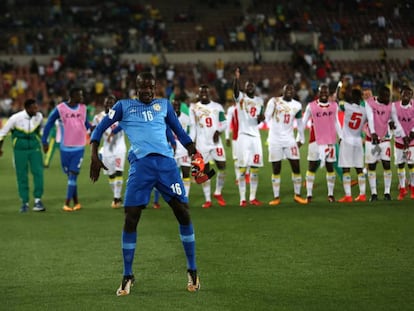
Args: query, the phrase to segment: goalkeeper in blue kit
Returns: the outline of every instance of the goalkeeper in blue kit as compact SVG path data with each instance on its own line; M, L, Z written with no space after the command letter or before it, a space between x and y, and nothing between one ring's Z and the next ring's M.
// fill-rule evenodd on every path
M116 293L119 296L128 295L135 280L132 267L137 239L137 227L142 211L150 201L151 192L154 187L159 190L164 199L172 209L179 224L179 235L182 242L187 262L187 291L194 292L199 291L200 285L196 264L195 247L195 236L184 186L174 158L173 151L166 137L167 125L174 132L193 160L193 166L192 173L198 183L206 181L212 173L204 174L204 163L193 142L181 126L172 105L166 98L154 98L155 90L155 80L152 74L148 72L142 72L137 77L136 83L138 99L120 99L93 131L91 138L91 154L90 177L93 182L98 180L101 168L106 169L98 154L99 145L103 132L112 124L118 121L128 138L131 145L128 156L130 166L124 201L125 217L122 235L123 271L123 278L121 284Z

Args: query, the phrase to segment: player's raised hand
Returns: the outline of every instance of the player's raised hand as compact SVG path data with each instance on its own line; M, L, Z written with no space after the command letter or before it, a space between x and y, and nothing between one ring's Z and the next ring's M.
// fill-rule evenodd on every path
M235 71L235 78L238 79L240 78L240 69L238 66Z

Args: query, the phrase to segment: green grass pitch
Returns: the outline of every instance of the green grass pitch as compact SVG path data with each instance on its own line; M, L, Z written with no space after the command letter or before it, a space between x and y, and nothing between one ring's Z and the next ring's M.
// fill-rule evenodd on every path
M281 205L240 208L232 161L228 152L228 172L223 194L228 203L226 207L214 206L206 211L200 207L204 200L200 186L192 184L190 199L191 211L196 232L198 266L202 286L198 293L186 293L185 258L178 234L178 227L171 211L163 201L161 210L146 208L141 219L134 266L136 283L128 297L116 297L115 293L122 276L121 233L123 222L123 211L110 209L112 195L105 175L94 185L89 180L89 147L86 153L81 174L78 180L80 200L84 209L75 213L65 213L61 210L66 190L66 178L61 171L57 153L50 168L45 171L45 192L43 200L47 208L46 213L19 214L20 204L17 193L10 138L4 142L4 155L0 160L0 310L239 310L414 310L414 201L407 198L402 202L395 200L397 193L397 175L393 170L392 202L380 201L374 203L328 204L324 169L318 170L313 203L304 207L294 203L289 163L283 161ZM264 144L265 167L261 170L258 199L267 202L272 199L270 166L267 162L267 148ZM337 177L335 192L336 199L343 195L342 184ZM382 200L382 175L378 174L378 193ZM302 176L306 170L306 161L302 161ZM357 186L352 188L354 197L358 191ZM305 160L306 148L302 148L302 156Z

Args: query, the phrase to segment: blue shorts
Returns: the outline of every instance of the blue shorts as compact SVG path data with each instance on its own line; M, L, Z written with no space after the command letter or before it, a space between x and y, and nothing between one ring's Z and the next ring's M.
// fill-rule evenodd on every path
M137 159L134 157L130 157L130 166L125 195L124 206L128 207L145 206L149 203L152 190L154 187L159 191L166 202L168 202L173 198L177 198L180 202L184 203L188 202L179 170L174 159L157 154L151 154L143 158Z
M65 174L69 174L67 173L72 172L78 174L79 174L80 170L81 164L82 163L85 149L83 148L76 148L78 149L72 151L60 150L61 161L61 165L63 170Z

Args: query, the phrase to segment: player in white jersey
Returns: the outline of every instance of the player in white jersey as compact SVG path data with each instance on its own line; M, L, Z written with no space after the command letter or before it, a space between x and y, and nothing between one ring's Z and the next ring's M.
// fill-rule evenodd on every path
M210 100L210 91L208 85L201 85L199 88L199 101L190 106L190 136L195 143L197 149L202 155L206 165L206 171L209 171L209 162L214 160L218 170L216 181L214 196L220 206L225 206L226 203L222 195L222 191L225 179L226 159L225 150L221 138L221 133L225 131L227 124L224 109L222 105L216 102ZM209 180L202 184L205 202L202 206L204 208L209 208L212 206L211 197L211 181Z
M104 170L104 174L109 176L109 184L112 190L114 198L111 204L112 208L120 208L122 203L123 172L125 163L126 149L124 134L121 128L119 128L116 122L113 127L107 129L103 135L103 145L100 149L99 153L102 157L102 161L109 170ZM92 126L97 126L103 118L104 118L115 103L116 99L114 95L108 95L104 101L104 110L95 116L92 122Z
M232 155L234 163L234 168L236 179L236 185L238 185L239 175L239 169L237 165L237 148L238 126L239 128L238 121L238 113L236 107L235 103L227 109L226 118L228 126L226 127L225 134L226 143L227 147L232 147ZM247 166L245 176L246 184L250 184L250 168ZM229 138L231 133L232 139Z
M186 195L188 198L190 193L191 179L190 175L191 167L191 158L188 154L187 149L180 143L178 139L175 139L176 145L174 156L178 166L181 170ZM179 121L184 130L189 134L190 124L190 118L188 114L181 110L181 101L177 98L175 98L172 103L175 111L177 115Z
M364 165L364 156L362 136L362 130L367 121L365 106L365 103L362 98L362 92L358 89L353 89L345 91L345 102L339 106L344 112L344 120L342 130L342 139L340 142L338 166L342 168L343 172L343 176L342 177L345 196L337 201L342 203L354 201L351 195L351 178L350 169L355 167L358 177L358 181L360 193L355 199L355 201L364 202L366 201L366 178L363 171ZM352 93L349 95L349 91Z
M245 175L247 167L250 167L250 188L249 201L251 205L261 205L262 203L256 198L256 194L259 180L258 176L259 168L263 166L263 161L261 137L259 130L259 123L265 120L263 112L264 108L263 99L255 95L256 85L251 81L245 82L245 92L241 92L239 83L240 73L239 67L235 71L235 78L233 84L234 95L236 103L236 107L238 114L239 125L237 143L237 164L239 168L239 183L238 183L240 198L240 206L247 207L246 196L246 184Z
M283 93L281 97L274 97L270 98L266 106L265 115L266 121L269 126L268 140L269 160L272 164L272 185L274 198L268 205L276 205L280 204L280 186L281 180L280 176L282 165L282 159L288 158L292 171L292 180L294 187L294 201L303 204L307 204L307 200L302 198L300 195L302 179L300 172L300 157L299 146L294 135L294 121L296 120L299 135L304 141L304 133L302 121L302 104L293 98L294 94L294 85L289 83L283 87Z

